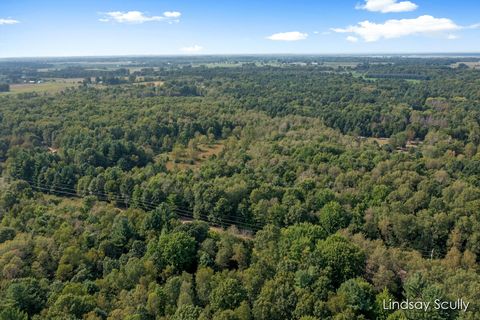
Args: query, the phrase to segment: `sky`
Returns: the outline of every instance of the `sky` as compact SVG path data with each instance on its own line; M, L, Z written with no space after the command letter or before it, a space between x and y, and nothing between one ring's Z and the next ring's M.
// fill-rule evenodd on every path
M293 1L275 0L64 0L0 0L0 57L90 56L108 55L185 55L208 54L344 54L480 52L480 0L335 0L297 0Z

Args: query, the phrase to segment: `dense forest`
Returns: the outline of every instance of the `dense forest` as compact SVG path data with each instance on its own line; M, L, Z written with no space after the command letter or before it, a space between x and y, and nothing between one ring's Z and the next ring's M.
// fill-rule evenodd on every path
M219 320L316 319L480 319L480 70L468 67L472 58L427 58L311 57L289 56L285 57L175 58L123 58L115 62L119 68L97 67L110 61L99 58L93 69L88 58L73 67L68 61L0 61L0 78L7 86L31 79L46 81L51 78L84 78L78 86L55 93L0 93L0 320L41 319ZM468 310L386 311L383 301L422 300L469 301Z

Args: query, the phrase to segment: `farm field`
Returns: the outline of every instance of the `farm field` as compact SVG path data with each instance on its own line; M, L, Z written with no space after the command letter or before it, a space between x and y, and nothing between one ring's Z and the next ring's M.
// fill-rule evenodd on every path
M43 83L32 83L34 84L29 83L15 84L10 85L10 92L7 93L15 94L20 93L36 92L37 93L55 93L59 92L68 88L73 88L79 86L78 81L82 81L84 79L54 79L56 80L41 82Z

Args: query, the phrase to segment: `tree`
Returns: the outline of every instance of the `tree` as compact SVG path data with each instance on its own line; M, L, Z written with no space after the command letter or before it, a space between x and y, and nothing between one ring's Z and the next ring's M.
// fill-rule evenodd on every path
M338 295L343 295L346 303L346 307L370 317L373 305L374 299L374 292L372 286L360 278L355 278L342 283L337 292Z
M319 225L315 225L308 223L301 223L282 229L280 238L276 245L276 254L280 255L280 257L287 258L300 264L306 261L307 257L313 252L318 241L324 239L327 235L324 228Z
M234 278L227 278L218 284L212 291L210 297L210 304L213 310L225 310L230 309L232 310L239 306L240 306L241 302L247 299L247 294L245 289L240 281Z
M314 255L314 259L318 264L320 266L327 269L334 285L338 286L343 282L351 278L361 275L365 266L365 255L359 248L348 240L338 235L332 235L326 239L318 242Z
M52 307L51 312L57 316L63 316L63 317L72 315L78 318L82 318L84 314L86 314L94 309L95 305L95 301L94 297L87 295L80 295L68 293L59 296Z
M196 257L196 244L195 239L184 232L176 232L171 234L164 234L160 236L157 247L158 256L160 257L159 266L163 267L170 266L174 267L176 271L188 270L192 267Z
M8 240L12 240L15 237L16 233L14 228L6 227L0 227L0 244Z
M319 217L319 222L322 227L326 230L328 234L333 234L338 230L346 227L349 225L351 218L351 214L344 210L341 205L337 202L329 202L320 210Z
M399 133L398 133L390 137L389 143L395 148L398 148L405 147L407 142L407 134L403 132Z
M297 302L297 297L294 286L294 278L292 274L282 273L275 276L275 278L266 282L259 295L254 303L253 312L255 319L265 319L274 320L291 319Z
M177 302L177 306L179 307L187 304L194 305L194 294L192 285L192 281L184 280L180 286L179 295Z
M212 294L212 278L215 272L211 268L207 267L202 267L197 270L195 276L195 280L196 286L195 286L198 299L202 305L208 304L210 297L211 292Z
M44 286L41 282L36 279L32 278L22 278L11 282L6 291L6 296L12 303L12 305L31 316L41 311L45 305L47 296L47 292Z
M384 290L376 295L374 307L374 311L376 319L381 320L386 320L392 312L393 311L387 310L385 310L384 305L386 303L391 300L393 301L394 297L389 293L388 289L385 288Z
M28 316L27 313L23 312L18 309L9 307L5 307L0 313L0 320L28 320Z
M201 308L188 304L179 307L172 318L172 320L198 320L201 312Z
M146 306L147 310L153 317L162 316L165 314L166 300L165 294L162 289L158 286L156 286L153 291L149 293Z
M10 85L5 83L0 83L0 92L9 92L10 90Z

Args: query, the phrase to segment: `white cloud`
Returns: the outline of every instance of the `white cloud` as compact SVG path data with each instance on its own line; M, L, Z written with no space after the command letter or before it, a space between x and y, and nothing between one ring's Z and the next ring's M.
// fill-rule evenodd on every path
M181 15L181 13L176 11L166 11L165 13L164 11L164 16L168 18L179 18Z
M317 35L329 35L332 33L329 31L314 31L313 33Z
M449 34L447 37L448 40L455 40L459 38L457 35L453 34Z
M308 35L307 33L303 33L296 31L291 32L277 33L267 37L266 38L270 40L277 41L294 41L303 40L307 39Z
M127 12L115 11L105 13L105 18L98 19L102 22L108 22L113 21L118 23L122 23L139 24L147 22L158 21L178 22L178 18L182 15L180 12L172 12L168 11L164 12L162 16L148 16L144 13L140 11L129 11Z
M398 20L394 19L388 20L383 23L376 23L368 21L368 20L360 22L356 25L345 28L333 28L332 31L339 33L351 33L356 35L368 42L374 42L383 39L389 39L412 35L442 33L461 29L463 28L448 18L437 18L428 15L424 15L413 19L402 19Z
M8 18L6 19L0 18L0 25L7 25L18 24L19 22L20 21Z
M417 9L418 5L410 1L402 1L398 2L398 0L365 0L365 4L360 4L356 6L356 9L361 9L370 11L375 12L387 13L396 12L404 12L413 11Z
M202 51L204 48L202 46L198 45L192 45L194 46L184 47L180 49L180 50L187 53L194 53Z
M346 40L350 42L354 43L358 42L359 39L357 37L351 36L347 36Z

